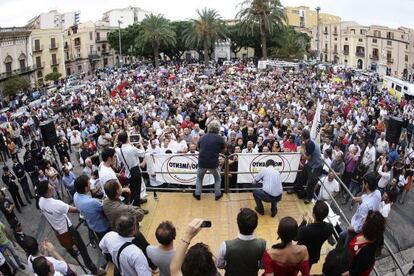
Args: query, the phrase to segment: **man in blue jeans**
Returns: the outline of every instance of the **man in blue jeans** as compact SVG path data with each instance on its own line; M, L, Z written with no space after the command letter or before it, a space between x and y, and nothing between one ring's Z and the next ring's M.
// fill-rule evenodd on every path
M199 152L198 166L196 184L196 190L193 195L199 201L202 190L202 185L205 174L209 171L214 176L215 196L215 200L219 200L222 196L221 189L221 179L219 165L219 154L222 153L225 147L225 142L223 137L219 135L220 129L220 125L217 121L212 121L207 127L208 133L202 136L198 144Z
M256 202L257 207L256 205L255 209L260 215L264 215L264 209L262 201L271 203L271 216L274 217L277 213L277 202L281 200L282 196L283 189L282 184L280 173L275 169L275 161L271 159L266 161L266 168L262 169L254 178L254 184L257 184L260 180L264 184L262 189L253 190L253 196Z

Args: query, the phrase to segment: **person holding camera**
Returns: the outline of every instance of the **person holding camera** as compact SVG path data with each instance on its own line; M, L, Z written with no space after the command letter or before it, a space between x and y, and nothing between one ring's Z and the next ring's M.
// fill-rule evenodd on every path
M116 150L118 157L125 168L125 175L127 179L131 192L131 200L133 206L140 206L141 203L145 203L145 201L140 199L141 188L142 182L142 176L140 166L140 158L145 158L145 150L143 146L139 141L135 147L130 143L128 134L125 131L118 134L118 138L119 146Z

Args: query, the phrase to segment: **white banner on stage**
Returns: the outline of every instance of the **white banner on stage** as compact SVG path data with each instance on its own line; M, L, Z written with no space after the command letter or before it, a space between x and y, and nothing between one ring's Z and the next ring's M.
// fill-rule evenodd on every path
M161 172L156 174L156 179L162 183L176 184L185 185L195 185L197 176L198 159L198 155L186 154L175 155L169 154L157 154L153 155L155 168L154 172ZM210 174L206 174L203 181L203 185L209 185L214 184L214 177ZM179 174L184 173L186 174Z
M275 169L282 173L281 174L282 182L287 183L292 183L295 181L297 173L296 170L298 170L300 161L300 153L281 153L276 155L274 154L245 154L238 154L238 168L237 183L252 183L255 175L267 166L265 164L267 160L271 159L275 161L276 165Z

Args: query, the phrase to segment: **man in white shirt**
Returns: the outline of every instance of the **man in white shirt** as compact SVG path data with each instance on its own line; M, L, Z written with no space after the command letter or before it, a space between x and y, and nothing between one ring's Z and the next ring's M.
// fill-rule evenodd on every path
M54 187L47 182L49 181L41 181L38 185L37 191L40 197L39 202L39 208L55 232L57 238L63 247L74 257L78 255L74 247L75 245L80 254L87 268L94 274L101 273L93 263L89 255L86 247L78 231L74 228L70 219L68 218L67 213L79 213L77 208L69 205L60 200L55 200L53 197L54 191ZM68 236L69 234L70 240L68 241Z
M378 154L379 155L380 155L387 152L389 146L388 141L385 140L385 134L383 131L380 136L381 137L377 139L376 144L376 150Z
M185 153L189 150L188 149L187 143L184 138L184 134L182 133L183 132L179 133L176 141L172 140L169 145L169 147L173 152L174 153Z
M156 139L151 139L150 144L151 142L151 146L146 150L145 158L146 168L149 175L150 185L153 186L159 186L164 184L156 179L155 168L155 163L153 155L160 154L162 154L162 151L160 147L159 147Z
M53 266L54 270L65 276L68 272L69 268L67 264L56 250L52 243L46 239L42 244L41 247L49 256L44 256L48 262L50 262ZM25 236L24 241L26 251L29 256L28 259L28 264L29 270L33 270L33 263L36 258L43 256L40 252L39 245L36 239L30 236Z
M271 216L274 217L277 212L277 202L281 200L282 196L283 189L282 184L280 173L274 168L276 164L274 160L270 159L266 161L266 168L262 169L254 178L254 184L256 184L261 180L263 184L263 189L257 189L253 190L253 196L256 202L257 207L256 205L255 209L260 215L264 215L264 209L262 201L271 203Z
M70 139L70 143L76 156L78 163L80 159L80 148L82 144L82 140L80 134L78 130L73 130Z
M334 198L339 191L339 184L335 179L333 172L329 172L328 176L325 177L323 181L323 185L321 185L318 197L318 200L322 200L330 202L332 201L331 196Z
M366 169L366 173L373 172L374 170L376 158L376 151L373 145L372 141L368 141L368 143L363 155L362 159L362 163L365 167Z
M242 153L258 153L258 150L255 148L253 148L254 144L252 141L248 141L247 143L247 147L242 150Z
M116 232L112 231L106 234L101 241L99 245L104 254L109 254L111 258L121 275L136 276L151 276L152 274L145 256L141 250L137 246L132 243L136 229L137 224L134 216L126 216L122 215L117 221L116 226Z
M122 144L116 150L119 161L124 165L125 169L125 176L127 177L131 193L132 206L140 206L141 203L145 203L147 201L140 199L142 180L140 165L141 163L140 158L145 158L145 150L141 143L137 143L137 148L129 143L129 137L126 132L122 132L118 134L118 141Z
M110 146L113 140L112 136L108 133L106 133L106 131L104 127L101 127L100 130L100 134L97 141L98 142L98 146L99 152L101 152L106 148Z
M104 149L101 155L102 160L103 160L99 166L98 171L100 182L103 186L104 186L106 182L113 179L117 179L117 175L113 169L113 167L116 167L116 163L117 159L115 150L112 148L107 148L105 149Z
M352 202L356 202L360 203L355 213L351 219L351 225L344 231L340 234L340 238L338 243L344 247L348 245L350 240L357 234L361 232L364 223L369 211L378 211L380 207L381 198L381 194L377 187L377 180L375 175L372 173L370 174L366 174L363 178L363 190L364 194L360 197L354 198Z

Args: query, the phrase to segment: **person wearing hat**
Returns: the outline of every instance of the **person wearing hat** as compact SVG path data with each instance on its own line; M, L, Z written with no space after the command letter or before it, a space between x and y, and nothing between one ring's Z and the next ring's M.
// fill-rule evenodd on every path
M26 204L24 204L22 199L20 195L19 188L15 181L16 181L16 177L15 177L7 166L3 166L3 173L2 177L3 183L7 186L10 193L13 199L14 204L19 213L21 213L21 206L26 206Z

